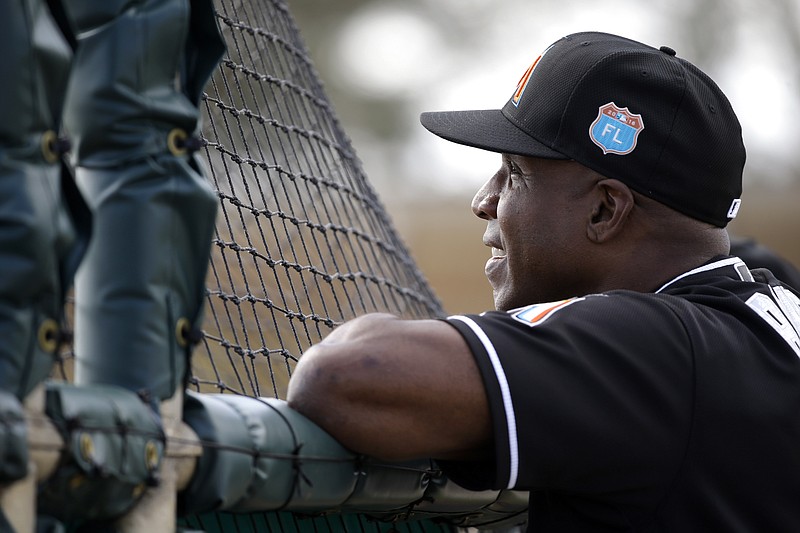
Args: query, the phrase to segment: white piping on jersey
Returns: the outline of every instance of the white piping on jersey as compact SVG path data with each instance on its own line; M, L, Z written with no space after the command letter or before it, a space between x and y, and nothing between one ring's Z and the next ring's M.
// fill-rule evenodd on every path
M740 258L736 257L731 257L719 261L698 267L678 276L667 283L657 290L656 293L660 292L677 281L691 275L712 270L726 266L731 266L740 263L744 264ZM737 273L741 279L742 275L737 271Z
M516 421L514 410L507 378L497 353L491 341L484 331L470 318L460 315L455 315L448 318L463 322L472 330L484 346L493 368L501 391L506 418L509 446L509 474L508 483L506 488L511 489L515 486L518 478L519 460Z

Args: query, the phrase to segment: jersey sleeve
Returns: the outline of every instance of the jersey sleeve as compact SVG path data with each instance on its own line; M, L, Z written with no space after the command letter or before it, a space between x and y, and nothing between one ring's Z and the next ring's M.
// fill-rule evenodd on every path
M492 414L496 463L482 473L451 462L444 466L452 479L471 488L515 488L523 490L602 491L623 491L652 487L674 477L684 455L691 426L694 378L692 346L683 324L669 306L650 294L646 299L635 293L620 292L533 306L507 313L489 312L481 315L453 316L446 320L464 336L480 369Z

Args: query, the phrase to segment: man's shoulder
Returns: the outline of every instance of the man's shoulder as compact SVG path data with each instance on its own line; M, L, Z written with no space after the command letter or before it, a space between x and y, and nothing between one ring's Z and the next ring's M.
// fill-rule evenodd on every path
M491 335L508 335L515 331L525 336L526 331L539 338L539 331L552 338L580 338L604 337L617 335L633 339L642 335L653 335L653 331L658 330L662 335L685 336L686 328L684 324L692 310L673 296L662 294L617 290L604 293L593 294L551 302L538 303L507 311L490 311L477 315L457 316L449 317L450 321L466 322L473 329L478 328Z
M593 294L551 302L533 304L503 313L497 313L498 317L505 316L520 323L533 327L542 325L551 320L570 321L578 321L584 323L588 320L592 323L621 319L646 319L652 314L670 314L671 301L675 298L668 295L621 290Z

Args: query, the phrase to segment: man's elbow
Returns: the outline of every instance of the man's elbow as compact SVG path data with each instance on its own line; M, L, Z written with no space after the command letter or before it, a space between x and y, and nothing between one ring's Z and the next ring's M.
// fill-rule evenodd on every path
M358 453L386 459L395 459L397 443L393 440L386 441L385 432L379 429L384 417L382 412L376 413L373 403L374 382L356 370L360 365L351 359L357 359L351 351L346 358L335 348L328 346L315 346L307 351L296 368L290 381L287 396L288 405L323 429L348 449ZM365 379L373 385L365 388Z
M289 383L287 394L287 401L289 406L324 428L326 420L330 419L332 414L330 408L337 403L335 398L336 392L335 384L337 377L336 372L325 368L325 361L318 361L314 354L315 348L310 348L295 369Z

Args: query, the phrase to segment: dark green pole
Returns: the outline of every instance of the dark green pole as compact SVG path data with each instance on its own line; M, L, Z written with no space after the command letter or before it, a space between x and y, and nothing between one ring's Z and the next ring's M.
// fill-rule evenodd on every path
M113 384L141 393L154 404L173 396L185 381L191 344L199 328L205 293L205 277L218 200L202 173L201 162L194 152L197 148L198 106L202 90L223 51L210 0L67 0L68 9L77 29L78 45L65 114L65 123L73 141L73 157L78 183L94 212L95 228L92 244L76 279L76 384Z
M14 402L23 400L51 371L63 333L63 301L88 239L89 215L64 165L62 154L68 145L60 139L61 111L72 55L68 38L60 30L44 0L4 0L0 5L0 48L4 56L0 64L0 159L0 383L3 429L0 434L0 481L16 480L25 473L26 452L11 443L21 441L13 413Z

